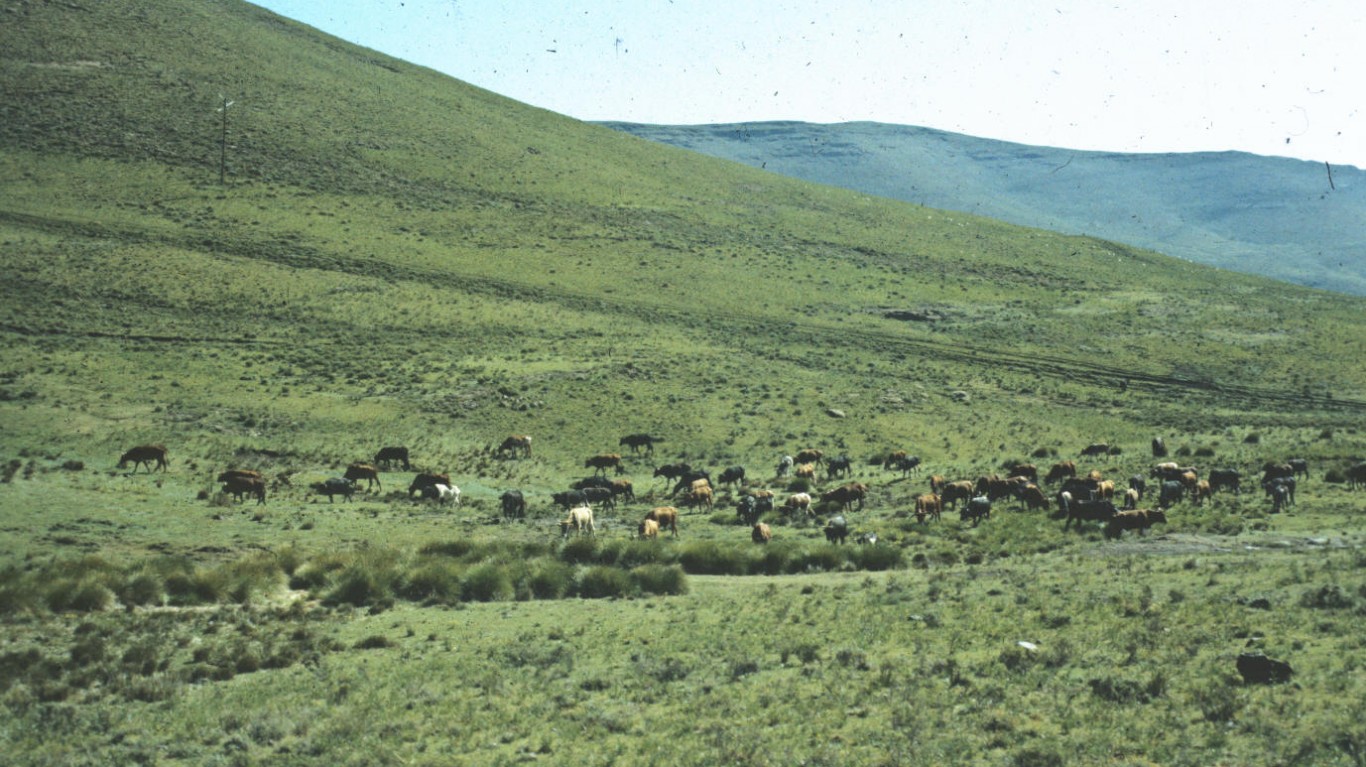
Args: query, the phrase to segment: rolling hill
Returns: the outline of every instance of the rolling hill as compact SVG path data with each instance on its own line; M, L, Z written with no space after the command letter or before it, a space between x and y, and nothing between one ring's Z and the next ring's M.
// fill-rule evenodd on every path
M823 124L774 122L685 126L603 123L634 135L802 179L929 206L972 213L1023 225L1126 243L1203 264L1356 295L1366 295L1366 230L1361 223L1366 206L1366 170L1242 153L1132 154L1093 152L1015 144L918 127L871 123Z
M1350 764L1366 749L1358 615L1366 598L1360 494L1343 480L1366 452L1366 299L1220 270L1091 236L1069 235L788 178L539 110L328 36L238 0L10 3L0 57L0 677L0 747L8 764L950 764L974 753L981 763ZM931 474L969 481L1023 461L1066 462L1119 479L1151 475L1153 436L1164 436L1175 460L1242 470L1247 491L1174 507L1158 530L1113 534L1102 520L1064 520L1001 496L988 520L913 517ZM678 534L638 540L637 524L654 505L683 504L654 469L680 460L699 468L748 467L746 479L680 511ZM599 453L620 453L635 496L597 503L594 535L568 536L554 494L585 478ZM313 487L390 446L409 447L413 465L334 503ZM758 546L734 507L741 492L815 493L814 516L768 512L772 541ZM1294 508L1272 508L1256 484L1264 463L1294 457L1310 465ZM777 458L809 447L852 459L849 476L776 477ZM1242 684L1233 661L1249 649L1294 661L1294 684ZM458 506L412 498L416 470L444 471L462 491ZM224 469L257 470L269 492L239 501L221 489ZM170 456L165 472L117 465L129 447L161 444ZM877 543L838 545L823 534L836 516ZM882 460L899 448L918 455L923 471L888 471ZM653 454L630 453L621 437L644 431L662 439ZM865 485L847 506L821 494L851 480ZM499 499L511 488L526 494L526 514L504 513ZM526 454L496 450L509 434L533 437Z

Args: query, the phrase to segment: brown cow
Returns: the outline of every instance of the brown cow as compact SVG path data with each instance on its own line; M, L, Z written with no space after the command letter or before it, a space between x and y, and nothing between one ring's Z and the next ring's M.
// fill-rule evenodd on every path
M1050 502L1039 487L1034 483L1027 484L1018 492L1017 497L1026 510L1046 510L1050 507Z
M591 457L586 460L584 466L586 468L593 468L595 475L602 474L606 475L606 469L613 468L616 474L621 474L625 472L621 462L623 458L618 454L600 454Z
M1051 483L1062 479L1076 476L1076 466L1075 462L1070 460L1056 463L1050 469L1044 480L1045 483Z
M259 476L254 477L242 476L230 476L224 483L222 487L223 492L232 494L238 502L242 501L244 496L248 494L255 496L259 505L264 505L266 501L266 484L264 479Z
M755 524L752 529L752 541L757 544L766 544L771 540L772 536L771 529L767 524L761 522Z
M942 503L946 507L952 505L955 509L959 500L968 501L973 497L974 491L973 482L966 480L961 481L951 482L944 486L940 494Z
M1112 539L1119 538L1125 530L1138 530L1139 534L1143 536L1144 531L1157 522L1166 523L1167 519L1164 511L1160 509L1145 509L1141 510L1129 510L1116 512L1109 520L1105 529L1105 536Z
M795 461L800 464L804 463L815 464L820 464L823 460L823 451L816 449L805 449L798 452L795 456Z
M378 466L382 465L391 468L393 463L401 463L405 470L411 470L411 465L409 461L409 448L401 446L391 446L387 447L382 447L375 456L373 461L374 465Z
M683 496L682 504L689 507L705 505L709 509L713 507L713 492L710 486L701 486L693 488Z
M1104 500L1112 500L1115 492L1115 483L1111 480L1102 480L1097 482L1095 497Z
M676 507L664 506L666 507L656 507L647 513L644 520L655 522L659 529L669 529L674 536L678 536L678 530L677 526L678 514Z
M352 463L347 468L342 477L353 482L357 482L362 479L367 480L367 490L377 486L382 490L378 469L374 466L370 464L360 463Z
M1023 463L1014 464L1009 467L1008 476L1014 477L1019 476L1028 478L1030 482L1038 483L1038 474L1037 467L1033 464Z
M1209 480L1198 480L1191 495L1193 503L1198 506L1202 505L1204 501L1212 497L1212 490Z
M852 482L822 493L820 499L822 503L838 503L847 511L852 511L854 503L857 502L859 510L863 509L863 503L868 487L864 483Z
M502 443L498 449L499 454L508 454L515 457L519 452L525 457L531 457L531 452L532 438L528 435L513 435L507 437Z
M924 522L927 517L932 518L936 521L941 519L942 504L940 496L931 493L917 496L915 500L915 516L918 522Z
M256 470L244 469L231 469L221 472L217 477L217 482L222 483L226 483L235 479L264 479L262 473Z
M632 501L635 499L632 481L628 479L617 479L612 481L611 489L614 497L620 497L625 501Z
M941 493L947 482L946 478L942 475L931 475L929 479L929 484L931 492L937 494Z
M814 480L815 476L816 468L814 463L802 463L795 468L794 473L797 478L802 478L810 480Z
M146 466L148 473L153 471L152 463L156 462L156 470L166 471L169 465L167 448L162 445L142 445L130 449L123 454L117 464L117 468L123 468L131 461L133 465L133 473L136 473L138 466Z

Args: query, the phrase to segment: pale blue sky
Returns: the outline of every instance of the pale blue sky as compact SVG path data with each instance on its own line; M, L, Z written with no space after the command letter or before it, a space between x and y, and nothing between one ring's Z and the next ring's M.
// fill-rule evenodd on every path
M1359 105L1366 90L1366 2L1359 0L908 0L438 0L255 0L259 5L341 37L529 104L581 119L673 124L792 120L829 123L862 120L922 126L1031 144L1124 152L1234 150L1366 167L1366 116Z

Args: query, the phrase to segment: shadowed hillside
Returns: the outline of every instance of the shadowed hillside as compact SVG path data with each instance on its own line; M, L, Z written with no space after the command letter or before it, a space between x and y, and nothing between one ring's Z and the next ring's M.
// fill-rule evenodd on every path
M1232 152L1140 155L1078 151L994 141L918 127L868 123L821 124L774 122L688 126L605 123L631 134L799 178L924 205L968 212L1024 225L1123 242L1200 263L1346 293L1366 295L1366 228L1366 171L1345 165L1327 168L1324 164Z

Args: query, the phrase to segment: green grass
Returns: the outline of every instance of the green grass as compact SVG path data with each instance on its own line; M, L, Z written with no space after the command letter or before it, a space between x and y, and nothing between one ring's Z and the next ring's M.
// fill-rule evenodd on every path
M526 107L304 29L245 4L23 4L0 60L0 264L0 621L3 625L0 746L15 764L206 763L635 763L654 753L665 763L947 763L966 753L982 764L1115 763L1352 763L1361 748L1355 619L1362 608L1361 495L1322 478L1366 456L1362 301L1205 269L1129 248L815 187L667 149ZM1099 530L1004 508L978 528L908 516L930 473L971 479L1027 457L1044 466L1106 440L1120 453L1081 464L1120 480L1147 471L1156 434L1185 461L1257 474L1262 462L1304 456L1314 469L1291 513L1272 515L1259 492L1175 510L1167 527L1108 543ZM877 532L878 548L826 545L820 526L771 516L773 543L753 546L725 490L715 511L685 511L677 538L631 539L647 509L668 502L652 468L678 459L715 470L739 463L781 498L792 486L771 476L778 456L809 447L852 456L869 504L848 516L856 532ZM551 495L585 474L584 459L641 430L665 437L653 458L626 454L639 501L597 514L598 537L562 542ZM384 489L328 504L307 486L400 443L420 468L450 472L464 497L455 509L408 500L409 472L384 472ZM1250 642L1296 665L1295 686L1243 688L1229 664ZM272 481L266 506L221 499L214 477L229 467L261 469ZM171 470L151 475L114 469L123 450L148 441L169 447ZM236 99L227 185L217 185L217 92ZM925 473L905 479L874 464L892 448L920 454ZM526 520L502 521L496 498L514 486L530 501ZM493 451L507 434L533 434L534 457L506 459ZM1249 612L1242 597L1269 599L1274 610ZM887 310L921 312L929 321L888 319Z

